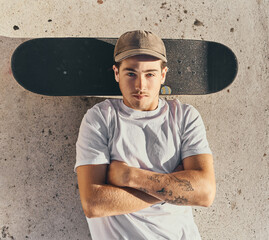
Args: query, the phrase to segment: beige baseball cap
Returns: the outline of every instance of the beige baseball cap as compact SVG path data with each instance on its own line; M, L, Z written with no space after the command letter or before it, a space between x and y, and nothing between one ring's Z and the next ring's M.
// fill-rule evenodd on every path
M167 62L165 45L161 38L149 31L139 30L135 30L137 31L130 31L125 33L121 35L119 39L118 39L114 49L114 58L115 62L119 62L127 58L138 55L148 55L153 56L162 60L165 62Z

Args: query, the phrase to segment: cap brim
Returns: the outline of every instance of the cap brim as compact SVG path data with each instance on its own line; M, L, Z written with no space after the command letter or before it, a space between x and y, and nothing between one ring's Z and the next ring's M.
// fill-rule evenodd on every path
M133 49L131 50L125 51L115 56L115 62L119 62L127 58L138 55L149 55L155 57L164 61L165 62L167 62L167 60L165 56L157 52L147 49Z

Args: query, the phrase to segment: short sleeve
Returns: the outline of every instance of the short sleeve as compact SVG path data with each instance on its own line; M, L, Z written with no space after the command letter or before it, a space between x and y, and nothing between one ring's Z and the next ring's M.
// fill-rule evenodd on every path
M193 106L189 105L185 105L184 114L184 118L182 127L182 131L181 154L181 158L183 159L189 156L200 154L212 154L211 150L208 143L206 136L206 132L204 124L202 119L199 113Z
M79 131L78 138L76 144L76 163L74 169L75 173L77 167L82 165L97 164L110 164L110 156L108 148L108 128L106 122L102 113L98 107L94 106L93 108L89 109L82 119L81 125Z

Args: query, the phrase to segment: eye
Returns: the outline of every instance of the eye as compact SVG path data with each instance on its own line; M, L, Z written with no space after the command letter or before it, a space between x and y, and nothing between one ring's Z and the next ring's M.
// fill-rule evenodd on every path
M135 75L135 73L131 72L129 72L128 71L127 76L132 77L136 76Z
M145 76L150 77L156 76L152 73L146 73L148 74Z

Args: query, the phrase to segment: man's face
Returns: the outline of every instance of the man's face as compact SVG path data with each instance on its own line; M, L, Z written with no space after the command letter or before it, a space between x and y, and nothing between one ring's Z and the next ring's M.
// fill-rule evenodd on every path
M161 60L150 56L144 55L139 55L137 56L131 57L124 60L122 62L119 69L114 65L113 68L115 74L115 78L118 83L123 96L123 100L125 105L136 110L145 111L150 111L156 109L158 105L159 93L161 85L164 83L167 70L167 67L161 69Z

